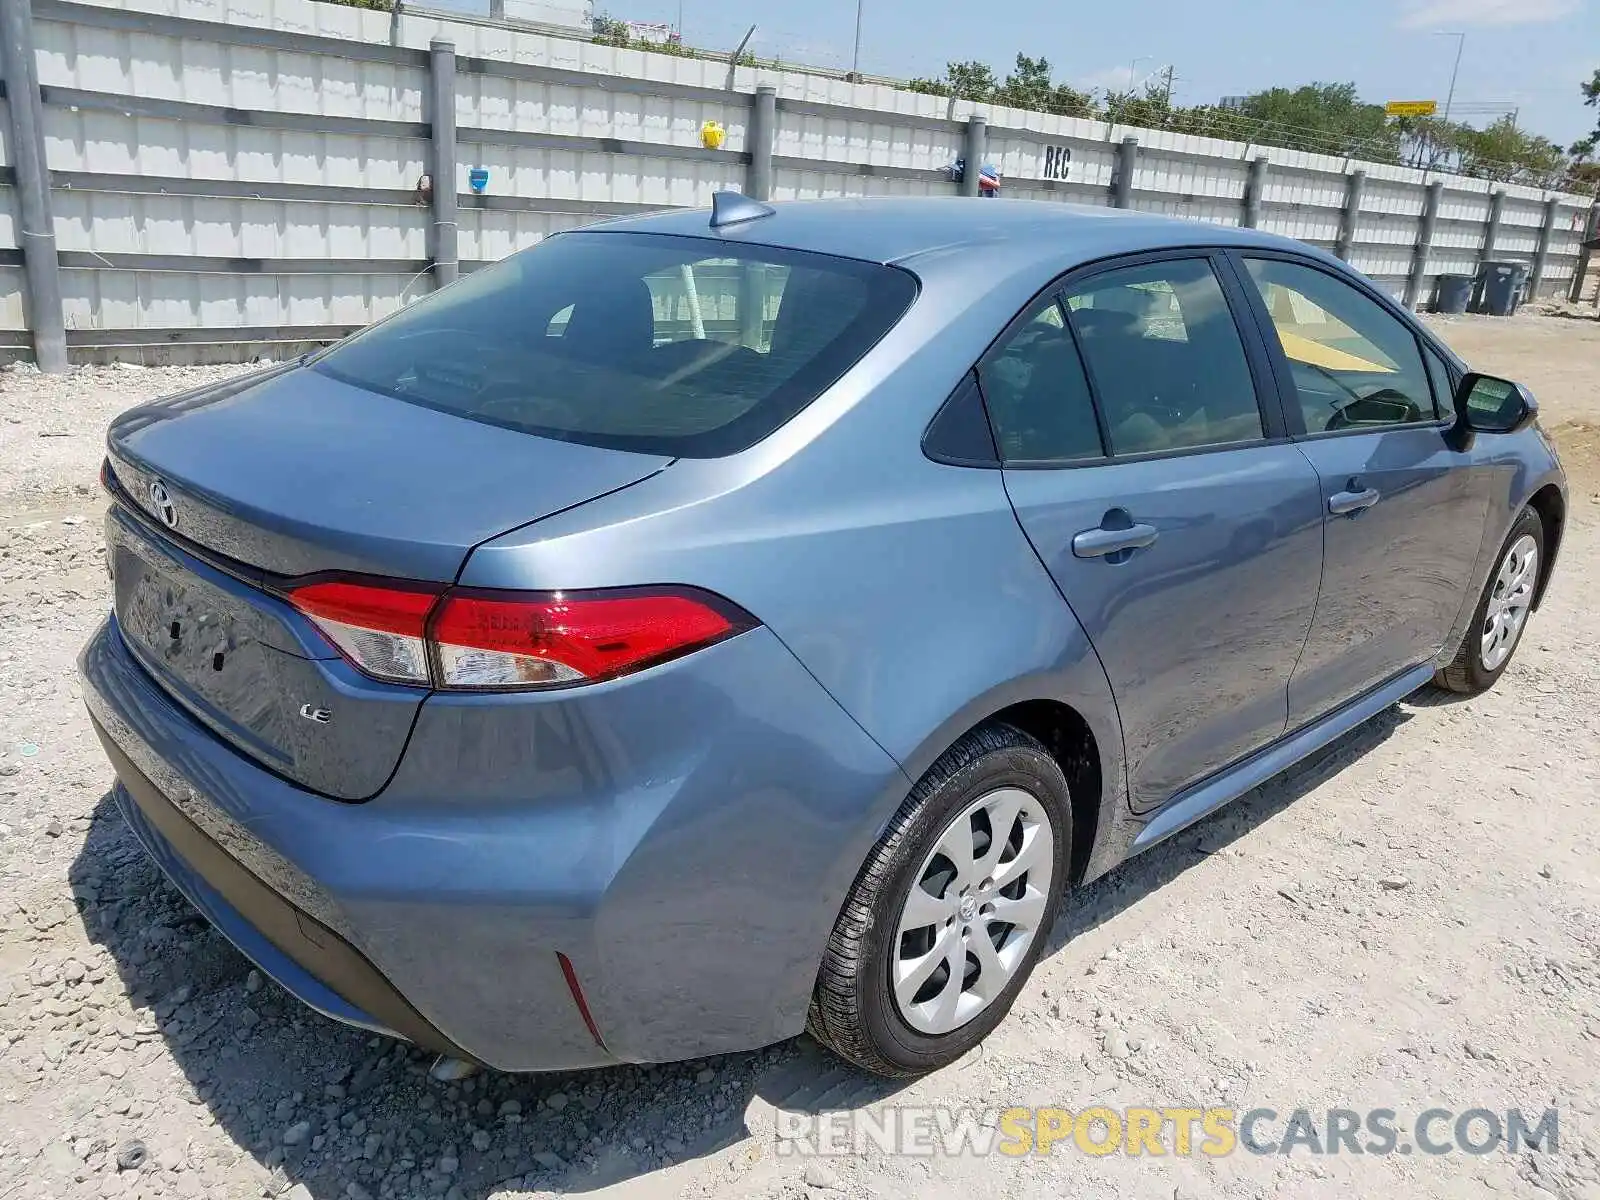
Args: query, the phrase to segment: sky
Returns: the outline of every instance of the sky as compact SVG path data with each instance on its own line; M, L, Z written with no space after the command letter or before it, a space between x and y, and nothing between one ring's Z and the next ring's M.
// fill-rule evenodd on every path
M939 76L948 60L983 59L1003 75L1019 50L1049 59L1056 77L1083 88L1125 85L1133 70L1141 80L1171 64L1175 69L1174 99L1187 105L1280 85L1353 81L1367 100L1436 99L1443 108L1458 41L1437 31L1465 32L1456 101L1474 108L1466 117L1481 125L1477 109L1488 104L1520 109L1519 124L1565 146L1594 129L1598 112L1583 105L1578 86L1600 65L1600 0L1210 0L1008 0L998 5L959 0L860 0L863 14L861 70L891 77ZM689 44L725 49L735 44L752 21L758 27L752 47L761 55L844 68L850 67L858 0L681 0L683 30ZM634 21L677 23L680 0L596 0L596 12Z

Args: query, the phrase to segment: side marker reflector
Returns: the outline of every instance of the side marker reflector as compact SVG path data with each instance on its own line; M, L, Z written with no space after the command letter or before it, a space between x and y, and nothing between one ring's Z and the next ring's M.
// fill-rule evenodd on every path
M603 1039L588 1006L572 963L564 953L557 951L556 955L559 961L566 983L588 1031L596 1043L602 1050L606 1049Z

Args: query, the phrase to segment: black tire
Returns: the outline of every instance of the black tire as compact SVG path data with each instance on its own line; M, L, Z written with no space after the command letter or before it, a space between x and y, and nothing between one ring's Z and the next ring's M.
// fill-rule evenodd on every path
M1490 566L1489 576L1472 619L1450 664L1435 673L1434 684L1441 689L1463 695L1477 695L1490 689L1513 660L1522 637L1526 631L1526 618L1516 634L1516 638L1507 657L1492 670L1484 665L1481 652L1481 637L1501 565L1514 543L1525 536L1531 536L1538 548L1540 566L1545 562L1545 536L1542 521L1532 507L1524 507Z
M1060 766L1037 740L1008 725L991 724L966 735L929 769L894 816L857 877L827 943L806 1025L814 1038L851 1063L883 1077L910 1077L953 1063L985 1038L1004 1018L1047 943L1066 888L1072 831L1069 788ZM899 914L922 863L948 825L972 802L1001 786L1021 788L1037 800L1051 824L1054 858L1046 906L1033 940L1004 990L968 1023L940 1036L914 1030L898 1012L890 980Z

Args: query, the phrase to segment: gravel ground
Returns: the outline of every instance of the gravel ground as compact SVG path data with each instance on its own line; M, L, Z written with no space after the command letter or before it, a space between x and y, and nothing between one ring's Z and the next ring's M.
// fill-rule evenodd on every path
M1481 699L1449 704L1425 693L1389 711L1312 761L1075 896L1049 954L998 1035L955 1069L892 1088L842 1067L805 1039L753 1053L659 1068L434 1083L423 1055L320 1019L263 979L172 890L134 844L106 797L111 778L82 710L73 656L108 604L94 478L106 420L133 402L217 378L239 368L87 369L50 380L19 368L0 376L0 1197L517 1197L612 1189L630 1196L1311 1197L1500 1195L1600 1199L1600 837L1591 816L1600 787L1600 618L1591 599L1600 576L1600 324L1530 316L1497 322L1459 317L1438 326L1478 367L1523 377L1539 394L1573 476L1574 510L1555 585L1500 687ZM1513 1155L1132 1157L927 1158L866 1152L822 1162L779 1154L778 1110L887 1112L901 1105L1100 1105L1395 1108L1402 1134L1425 1107L1560 1110L1559 1147Z

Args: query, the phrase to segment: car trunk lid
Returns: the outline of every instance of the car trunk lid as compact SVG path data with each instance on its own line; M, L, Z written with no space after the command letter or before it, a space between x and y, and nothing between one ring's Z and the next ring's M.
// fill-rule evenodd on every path
M451 582L469 550L483 540L645 478L669 464L670 458L556 441L404 402L292 365L131 410L113 423L108 436L115 474L132 501L158 521L166 518L151 489L159 483L172 507L175 533L229 559L283 577L337 569L436 582Z
M163 687L228 744L288 779L333 797L360 800L380 791L399 759L426 688L378 682L361 675L284 597L296 579L333 572L406 579L441 587L453 581L471 549L484 540L639 481L661 470L671 459L554 441L393 400L297 367L287 367L136 409L115 421L107 438L115 504L107 522L108 560L114 575L118 625L134 653Z

